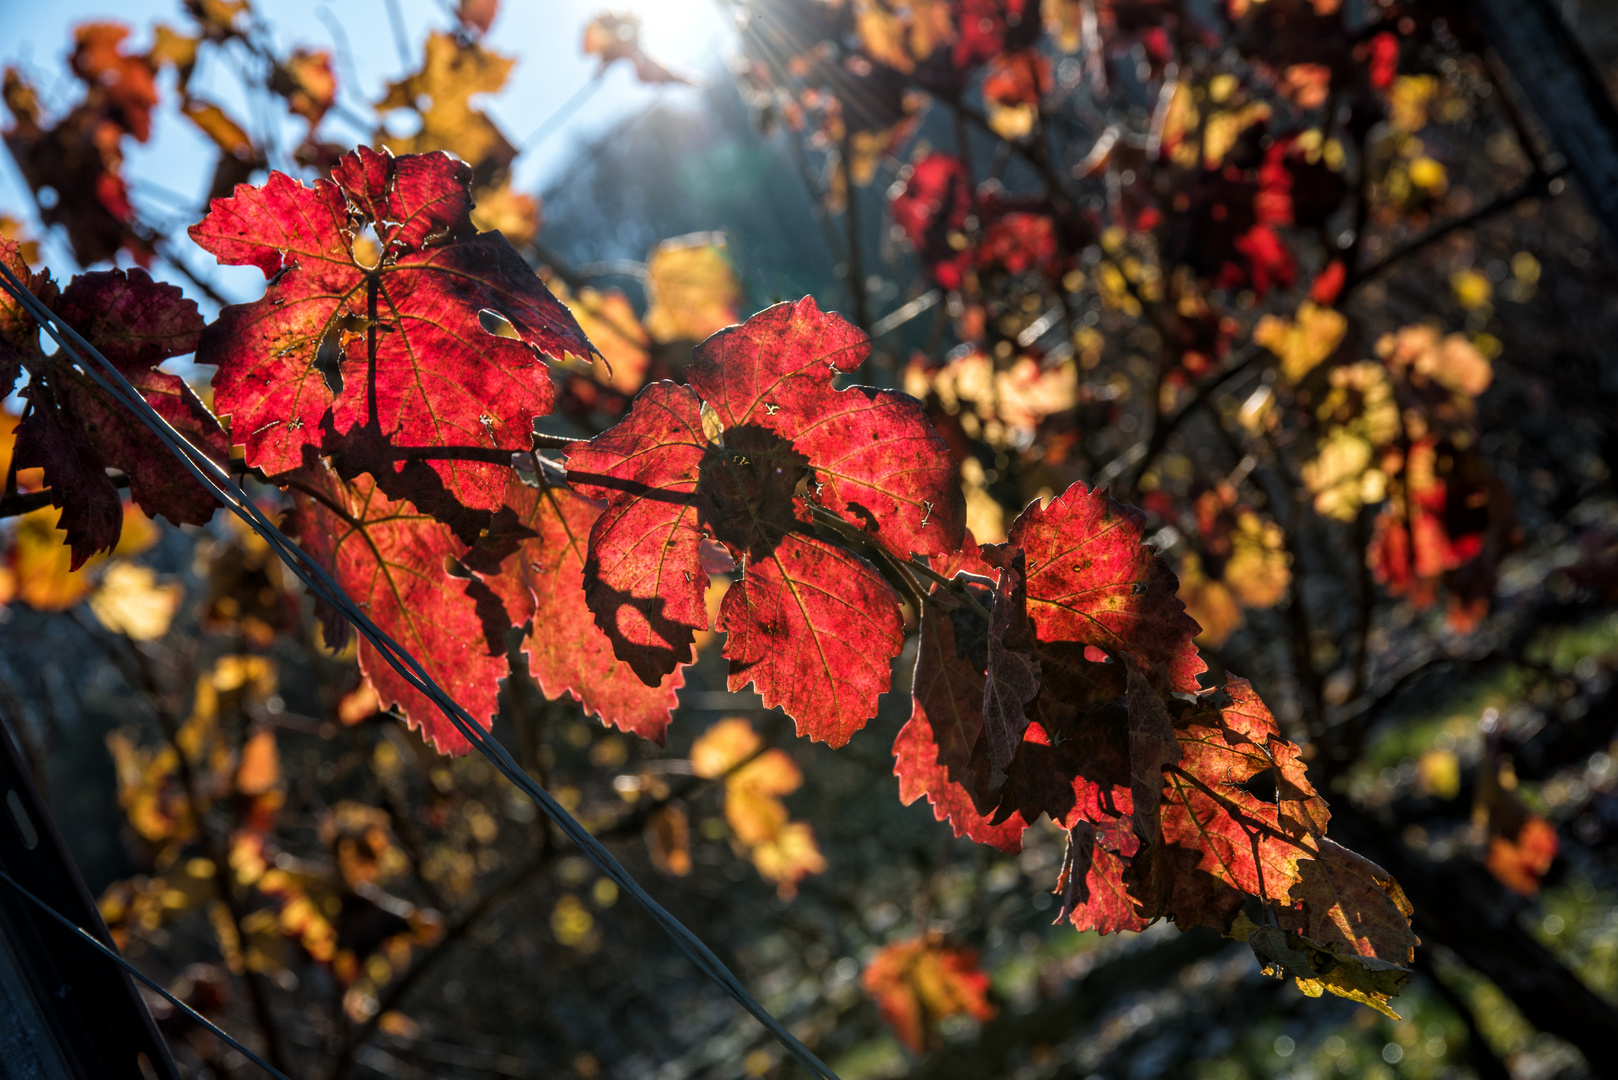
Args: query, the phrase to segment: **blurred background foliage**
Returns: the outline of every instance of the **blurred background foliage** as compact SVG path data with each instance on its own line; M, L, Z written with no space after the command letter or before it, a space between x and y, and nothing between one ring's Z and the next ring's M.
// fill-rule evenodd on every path
M195 0L175 32L266 66L246 82L302 119L223 127L199 103L186 112L222 152L214 186L329 161L332 115L401 149L433 149L481 133L480 202L574 308L615 369L565 375L556 433L594 432L646 378L676 374L694 339L772 302L809 294L862 317L879 345L867 378L924 396L962 464L976 535L989 542L1024 503L1079 479L1105 483L1152 514L1153 541L1178 568L1210 662L1252 678L1301 742L1352 843L1391 867L1416 897L1423 945L1397 1020L1263 976L1246 946L1165 925L1108 938L1051 925L1065 833L1042 822L1015 858L952 837L923 804L900 805L889 746L907 716L908 651L879 717L842 751L793 740L784 719L725 689L724 664L708 634L664 748L607 729L513 671L494 733L843 1077L1577 1077L1611 1072L1524 1016L1523 988L1497 986L1442 933L1524 935L1611 1012L1618 996L1618 500L1618 304L1614 245L1493 62L1441 27L1458 12L1421 4L1385 119L1355 131L1362 216L1318 222L1324 251L1341 225L1360 267L1346 296L1299 294L1332 271L1320 257L1279 300L1251 277L1199 291L1166 279L1215 245L1206 235L1183 250L1098 227L1054 274L1002 266L952 285L889 212L936 148L953 150L1003 199L1036 198L1045 176L987 82L963 91L988 122L972 127L952 108L904 105L852 194L840 165L849 130L791 113L825 103L759 76L745 27L711 70L673 72L610 21L553 28L655 85L688 76L699 88L634 109L569 151L542 191L513 181L518 148L466 93L499 86L487 72L434 74L434 48L467 57L504 44L491 5L452 4L397 39L423 74L375 103L349 102L256 40L246 4ZM48 508L8 519L0 628L0 706L126 955L300 1076L723 1077L793 1075L780 1051L478 759L440 760L384 712L261 545L225 521L184 531L132 515L119 550L69 574ZM1497 512L1488 527L1451 527L1443 543L1487 546L1488 583L1464 580L1478 549L1425 571L1373 550L1388 484L1420 493L1408 431L1401 460L1386 465L1377 404L1435 387L1434 427L1487 472L1473 489ZM170 248L164 211L138 205L100 238L68 241L86 261L158 261L206 305L237 295ZM898 978L923 1024L891 1027L872 963L886 945L935 944L939 975ZM249 1064L151 1000L186 1076L251 1076ZM1618 86L1618 12L1569 0L1558 7L1610 87ZM1092 222L1117 214L1126 159L1081 176ZM67 191L7 209L6 236L38 241ZM1144 38L1108 57L1122 83L1162 84ZM1089 146L1080 119L1047 118L1060 151ZM164 94L184 94L184 59L150 65ZM1072 5L1126 22L1171 5ZM7 510L33 492L11 465L6 419ZM1247 61L1205 48L1202 63L1248 77ZM1221 103L1222 74L1197 85L1204 112ZM25 101L8 77L13 154ZM1142 319L1169 295L1184 321ZM1055 10L1055 79L1068 80ZM376 27L354 48L389 49ZM848 0L848 10L922 11Z

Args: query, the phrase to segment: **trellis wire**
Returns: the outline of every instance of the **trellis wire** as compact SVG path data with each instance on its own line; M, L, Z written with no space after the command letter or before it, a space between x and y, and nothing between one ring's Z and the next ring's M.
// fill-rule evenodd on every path
M375 625L323 568L276 528L221 466L199 450L169 424L95 347L47 308L0 261L0 287L28 310L69 358L77 362L84 374L136 415L204 486L262 538L312 593L341 613L381 654L383 658L406 682L432 700L463 736L550 818L606 876L631 895L702 971L751 1014L813 1075L836 1080L838 1076L764 1008L706 945L655 900L575 818L521 768L506 749L446 693L407 650ZM87 354L101 371L85 360Z
M291 1080L288 1077L236 1039L137 968L118 953L23 886L4 870L0 870L0 879L85 943L91 946L184 1013L195 1022L203 1026L277 1080Z

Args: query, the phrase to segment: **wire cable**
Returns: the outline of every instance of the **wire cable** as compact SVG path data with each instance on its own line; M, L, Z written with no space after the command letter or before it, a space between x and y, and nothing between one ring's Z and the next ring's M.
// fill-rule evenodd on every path
M137 416L181 462L191 474L264 539L311 592L343 615L406 682L432 700L462 735L551 819L607 877L636 900L699 968L753 1016L812 1074L830 1080L838 1076L753 997L742 983L702 941L656 901L572 815L522 769L508 751L430 677L413 655L372 622L325 569L282 533L224 469L175 430L94 346L35 297L4 263L0 261L0 288L24 306L83 373Z
M250 1049L137 968L118 953L27 889L4 871L0 869L0 879L81 940L87 943L196 1022L206 1028L277 1080L291 1079L271 1065Z

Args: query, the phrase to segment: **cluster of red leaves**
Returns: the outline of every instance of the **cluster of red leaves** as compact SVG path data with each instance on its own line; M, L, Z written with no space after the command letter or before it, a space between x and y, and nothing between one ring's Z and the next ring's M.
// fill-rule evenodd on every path
M162 515L177 524L204 524L216 507L210 493L176 465L166 447L107 393L59 354L47 355L39 348L40 330L32 315L8 296L0 296L0 389L9 394L24 367L31 377L22 394L29 406L17 430L13 465L18 469L41 468L77 568L96 552L115 547L125 520L120 494L106 470L116 468L127 480L131 497L149 516ZM178 287L153 281L144 270L94 272L78 276L60 291L47 270L32 274L14 244L0 239L0 260L49 308L108 358L166 421L222 464L228 458L228 441L218 422L180 377L157 370L164 360L194 351L204 323L194 302L183 298Z
M719 615L733 690L752 683L767 706L782 705L805 735L840 747L873 715L903 641L898 594L869 561L814 534L819 521L836 536L851 533L893 559L946 554L960 545L964 532L964 502L953 467L917 401L897 392L831 386L834 374L857 370L871 349L865 334L807 299L771 308L705 341L695 352L686 387L663 381L643 389L623 422L568 455L569 482L584 495L607 502L592 531L584 573L587 602L620 658L650 684L691 660L695 632L708 629L702 542L715 540L742 569L742 578L726 594Z
M1374 876L1366 863L1324 838L1329 811L1305 777L1300 748L1286 739L1250 685L1236 677L1214 690L1200 690L1201 660L1191 640L1199 628L1184 614L1172 572L1142 541L1139 513L1076 485L1044 507L1034 504L1013 525L1007 543L965 553L953 563L958 590L936 589L922 617L912 716L894 746L904 800L927 794L939 819L978 841L1016 852L1022 831L1043 813L1071 832L1068 857L1059 886L1063 916L1080 929L1139 930L1161 917L1229 932L1245 901L1256 896L1272 905L1283 927L1348 953L1404 965L1414 942L1397 887L1369 890L1349 903L1325 885L1345 876ZM1355 935L1338 928L1361 915L1377 928ZM966 605L989 606L987 626Z
M1004 543L979 549L967 533L959 472L919 402L903 393L834 383L860 370L872 348L865 333L807 299L774 306L701 342L679 383L646 385L618 424L567 453L567 489L528 484L511 467L555 398L546 359L587 361L594 350L577 323L501 235L472 226L472 170L441 153L393 156L360 148L311 188L280 174L216 200L190 235L224 264L259 266L269 281L262 299L228 307L206 328L179 295L138 274L87 275L56 298L46 278L31 282L152 397L224 452L224 437L205 410L152 366L185 350L217 368L215 403L250 466L295 493L297 536L352 597L481 723L495 714L511 630L523 627L529 668L549 696L567 691L612 725L661 740L697 633L708 629L709 572L736 572L717 615L733 691L750 685L809 737L841 747L873 716L904 643L903 587L922 625L911 716L894 749L905 799L925 793L956 831L1011 851L1042 813L1071 832L1062 914L1080 928L1137 929L1160 916L1228 931L1248 897L1267 900L1286 927L1347 954L1404 964L1412 940L1396 886L1324 838L1327 809L1305 779L1299 753L1244 681L1209 690L1172 572L1141 540L1141 515L1079 485L1021 514ZM45 465L46 481L74 512L100 511L86 480L120 467L143 506L179 517L178 494L154 491L140 461L104 458L143 445L135 431L89 462L95 438L68 438L66 425L98 404L75 372L37 361L17 461ZM986 194L970 195L947 160L937 167L942 199L963 198L978 267L1053 270L1028 215ZM379 704L397 709L442 752L466 752L467 741L366 641L358 660ZM942 203L914 211L920 236L959 217ZM64 521L89 551L108 542L96 519ZM30 327L8 308L8 347L21 348ZM935 1004L920 1003L905 1022L918 1030Z
M991 185L975 192L958 157L936 151L914 163L891 201L889 210L935 281L948 290L962 289L970 273L1000 271L1015 275L1037 270L1053 281L1061 276L1064 266L1053 217L1039 211L1038 200L1010 199Z
M40 210L45 225L63 224L81 266L108 259L124 248L144 264L150 259L150 248L133 237L134 211L122 173L122 140L127 134L144 143L151 134L151 111L158 101L154 66L147 58L131 56L121 50L129 28L113 23L88 23L77 27L70 67L84 85L84 99L52 124L33 86L19 69L9 66L4 73L4 99L13 119L3 136L33 193L50 192Z

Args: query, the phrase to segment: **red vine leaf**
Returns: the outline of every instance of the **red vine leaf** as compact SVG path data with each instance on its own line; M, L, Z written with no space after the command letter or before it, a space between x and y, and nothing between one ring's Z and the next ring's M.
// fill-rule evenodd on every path
M796 722L798 733L839 748L876 712L878 697L890 686L890 663L904 645L898 594L863 560L815 538L788 532L765 558L748 558L743 578L726 591L716 628L728 634L723 654L730 661L729 688L738 691L751 681L767 707L781 706Z
M991 824L988 815L979 812L966 785L951 776L949 760L956 760L962 776L982 729L984 676L957 648L953 619L938 604L947 594L937 590L923 610L916 666L912 682L912 715L894 742L895 774L900 780L900 800L907 805L926 794L938 821L949 820L956 834L1013 854L1021 849L1021 836L1028 824L1014 811L1001 824ZM964 618L977 619L969 611Z
M662 381L648 386L636 398L628 415L619 424L568 454L569 483L585 497L608 503L591 529L584 575L586 602L617 654L647 685L656 685L679 664L692 662L694 633L709 626L704 600L708 579L700 558L703 534L699 521L698 471L708 450L698 398L689 388Z
M1276 751L1293 746L1280 736L1275 721L1247 682L1232 678L1225 688L1230 703L1221 707L1205 699L1179 725L1181 764L1168 773L1163 796L1162 835L1165 842L1200 853L1199 870L1248 895L1283 901L1300 879L1298 862L1318 850L1316 834L1300 825L1325 822L1325 806L1298 770L1283 782ZM1277 790L1277 799L1261 798L1266 782Z
M1158 813L1163 786L1163 767L1179 762L1182 756L1167 707L1158 692L1137 668L1130 666L1127 674L1128 730L1132 808L1131 814L1136 835L1149 845L1159 841Z
M1081 821L1070 832L1068 844L1055 892L1061 899L1056 922L1069 921L1078 931L1093 930L1103 934L1144 930L1153 920L1140 916L1124 882L1125 861L1105 847L1100 841L1093 825Z
M739 325L721 331L698 346L687 372L690 384L713 409L725 431L744 426L765 429L788 441L805 458L818 483L814 500L903 554L945 554L959 548L964 534L965 506L957 475L942 440L927 422L920 403L903 394L866 388L832 389L835 375L857 370L870 353L870 339L836 313L822 313L811 296L792 303L776 304Z
M1415 945L1420 942L1409 926L1414 909L1396 881L1378 865L1328 839L1320 839L1318 856L1298 862L1299 880L1290 891L1293 908L1280 911L1282 928L1295 931L1336 951L1406 965L1413 962Z
M605 723L662 745L683 678L680 668L656 686L647 687L625 663L614 657L611 640L594 624L585 602L584 575L588 534L602 513L600 506L571 491L558 488L537 489L512 480L505 500L525 532L532 532L489 580L496 590L516 584L527 603L512 611L514 623L531 616L533 625L527 641L530 671L548 698L555 699L566 691Z
M469 588L475 582L449 574L446 563L460 559L467 551L448 528L405 501L390 501L368 477L345 483L326 468L306 470L296 480L297 533L302 546L330 572L349 597L386 633L417 659L428 674L473 717L486 726L498 709L498 684L508 671L503 647L490 649L478 601ZM384 707L392 706L441 753L466 754L471 745L434 703L394 670L369 640L360 640L359 667Z
M58 526L66 532L75 569L96 552L114 547L122 529L121 497L105 470L116 467L128 477L131 497L148 515L162 515L177 524L205 524L218 506L213 496L177 463L167 447L121 404L83 375L61 363L38 365L24 394L32 406L17 432L16 463L19 468L42 467L55 505L64 511ZM203 324L194 302L184 298L178 287L153 281L142 269L81 274L71 282L54 305L58 314L118 367L154 409L197 446L221 462L228 460L228 440L216 420L181 378L155 369L164 359L193 351Z
M1002 787L1010 764L1029 724L1028 706L1040 692L1040 668L1033 629L1028 618L1025 602L1021 552L1001 570L988 625L982 721L990 768L989 787Z
M0 391L8 397L21 373L21 362L39 355L39 326L33 316L8 292L0 291ZM48 271L32 272L18 242L0 237L0 261L24 287L48 306L52 306L58 294L58 287Z
M996 562L995 549L1020 548L1026 553L1028 610L1041 641L1080 642L1127 658L1147 672L1163 667L1165 690L1197 692L1197 675L1207 669L1191 640L1200 631L1176 595L1178 581L1163 561L1141 541L1144 518L1139 511L1112 501L1103 490L1088 491L1078 482L1047 505L1031 504L1012 525L1006 545L985 546L986 557Z
M469 169L442 153L393 157L362 148L340 158L332 177L309 188L278 172L260 187L239 186L232 197L214 200L208 215L189 233L223 264L257 266L271 279L261 300L227 307L202 335L197 362L217 365L215 407L231 417L232 438L245 447L247 463L280 474L353 443L361 449L354 471L369 470L385 490L452 517L441 505L451 502L477 512L497 510L504 494L506 469L494 463L441 460L400 474L387 466L393 450L458 447L520 451L530 448L533 419L552 410L553 390L543 357L588 357L592 349L572 317L499 233L475 234L470 219ZM381 259L371 267L355 250L362 229L376 230Z

